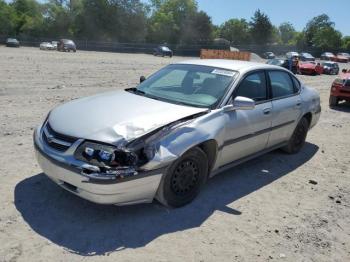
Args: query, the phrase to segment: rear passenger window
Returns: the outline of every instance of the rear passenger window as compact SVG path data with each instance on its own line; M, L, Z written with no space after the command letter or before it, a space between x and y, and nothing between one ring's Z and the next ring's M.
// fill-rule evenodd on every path
M267 92L265 75L262 71L258 73L254 73L246 77L241 83L238 88L237 94L235 95L245 97L255 100L253 101L263 101L267 99Z
M293 83L291 78L288 73L280 71L272 71L268 73L270 78L272 93L273 98L285 97L286 96L292 95L297 92L295 92Z

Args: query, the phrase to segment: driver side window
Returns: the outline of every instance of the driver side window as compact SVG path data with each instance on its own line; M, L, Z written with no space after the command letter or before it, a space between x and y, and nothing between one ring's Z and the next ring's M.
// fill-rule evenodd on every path
M236 96L240 96L245 97L252 99L257 102L267 100L267 90L265 74L264 72L258 72L249 75L240 83Z

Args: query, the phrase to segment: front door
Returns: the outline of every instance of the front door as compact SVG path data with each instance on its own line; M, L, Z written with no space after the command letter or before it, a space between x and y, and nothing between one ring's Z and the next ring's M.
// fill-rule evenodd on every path
M256 103L254 110L238 110L227 112L228 116L228 119L225 130L225 137L219 160L219 166L221 166L255 153L261 151L266 148L267 143L272 122L271 114L272 110L272 104L269 99L265 73L264 71L257 71L246 76L236 89L232 98L233 99L238 96L247 97L253 99Z

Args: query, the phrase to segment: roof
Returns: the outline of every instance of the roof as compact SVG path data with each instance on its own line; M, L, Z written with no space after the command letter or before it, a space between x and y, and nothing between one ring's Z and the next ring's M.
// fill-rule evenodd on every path
M179 64L187 64L198 65L215 67L220 68L237 71L244 72L259 69L284 69L282 67L261 63L253 62L236 60L220 59L192 59L194 60L189 60L176 63Z

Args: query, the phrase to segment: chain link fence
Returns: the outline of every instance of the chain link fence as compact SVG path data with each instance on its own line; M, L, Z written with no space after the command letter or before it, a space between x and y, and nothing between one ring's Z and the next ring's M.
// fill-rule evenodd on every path
M279 56L285 55L286 53L291 51L302 52L307 52L316 57L320 57L321 53L326 52L331 52L335 53L342 52L349 52L349 50L326 50L314 47L305 48L301 49L296 46L280 45L251 45L253 44L245 45L232 45L227 41L225 42L203 42L196 44L176 44L178 45L171 44L167 44L168 47L172 49L175 55L184 56L194 56L199 57L201 49L215 49L224 50L237 49L240 51L248 51L262 56L266 52L272 52ZM85 39L72 39L76 44L78 50L97 51L132 53L141 53L152 54L155 48L161 44L143 43L121 43L114 41L96 41ZM60 40L53 38L46 38L21 37L17 38L22 46L39 47L41 42L50 42ZM6 37L0 35L0 42L5 44Z

